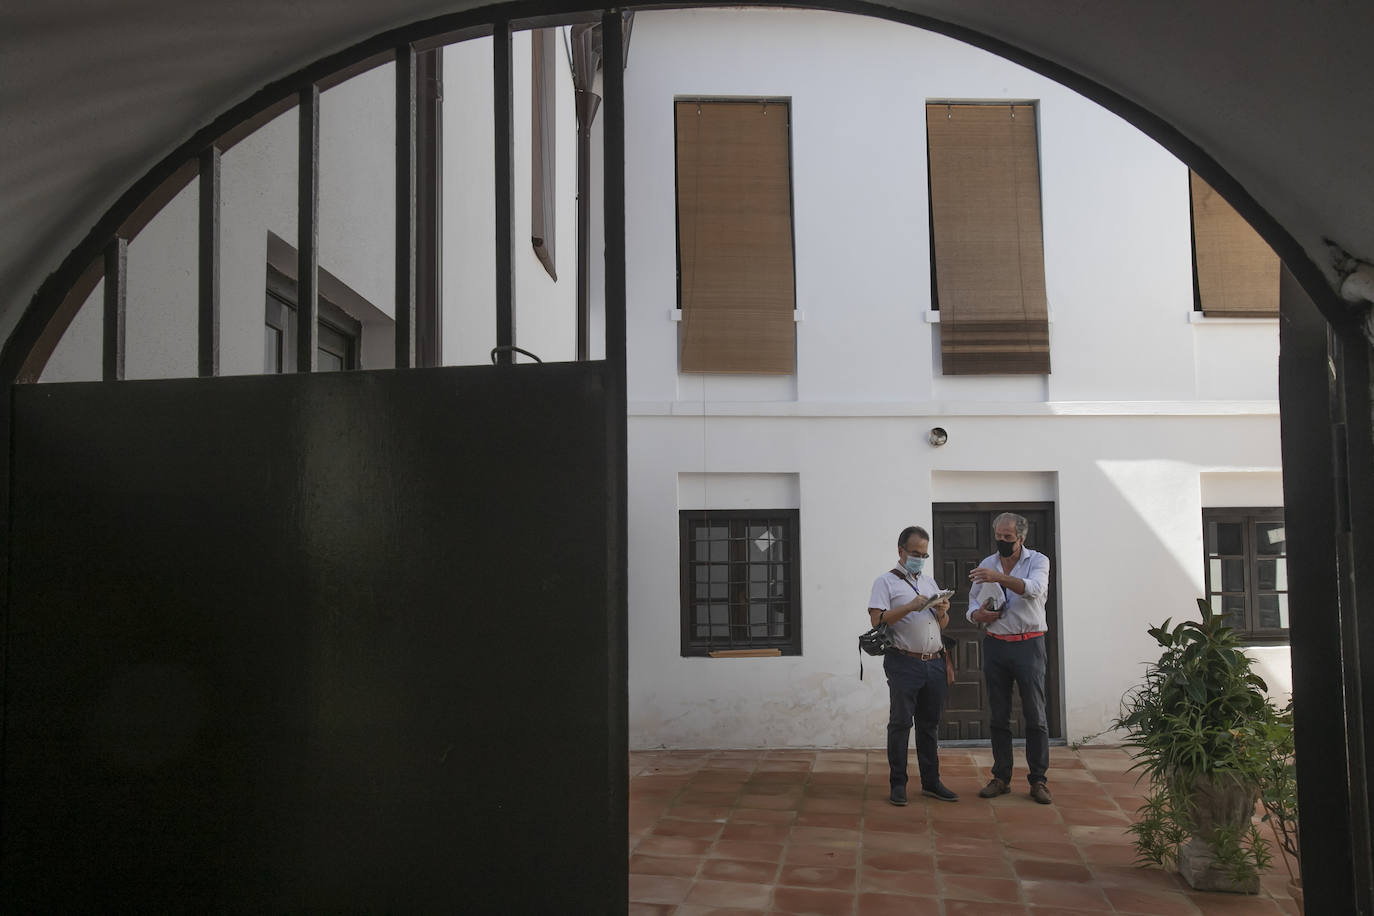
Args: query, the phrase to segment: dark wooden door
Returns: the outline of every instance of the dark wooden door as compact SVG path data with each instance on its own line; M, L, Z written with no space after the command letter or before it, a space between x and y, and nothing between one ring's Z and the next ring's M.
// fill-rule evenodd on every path
M1051 585L1046 609L1049 625L1046 694L1050 737L1062 737L1059 708L1059 655L1057 645L1057 568L1053 527L1053 504L1002 504L936 503L933 508L932 554L936 557L937 582L943 588L954 588L950 623L945 635L957 638L957 678L948 696L941 727L941 738L948 740L990 739L986 690L982 672L982 631L966 620L971 570L994 551L991 520L1003 510L1022 514L1029 523L1026 545L1047 555L1051 562ZM1013 736L1025 737L1019 695L1013 691Z

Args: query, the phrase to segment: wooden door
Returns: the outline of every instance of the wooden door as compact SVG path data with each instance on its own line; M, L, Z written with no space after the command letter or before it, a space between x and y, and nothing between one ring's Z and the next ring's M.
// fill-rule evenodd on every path
M937 583L943 588L954 588L950 620L946 635L957 639L956 680L946 700L940 734L941 740L985 740L990 738L986 689L982 672L982 630L966 620L971 570L993 552L992 519L1003 510L1021 514L1029 521L1026 545L1047 555L1051 562L1051 583L1046 610L1049 626L1046 695L1050 737L1062 737L1059 697L1059 662L1057 632L1057 568L1053 527L1053 504L998 504L936 503L933 508L932 554L935 558ZM1025 737L1018 692L1013 690L1013 737Z

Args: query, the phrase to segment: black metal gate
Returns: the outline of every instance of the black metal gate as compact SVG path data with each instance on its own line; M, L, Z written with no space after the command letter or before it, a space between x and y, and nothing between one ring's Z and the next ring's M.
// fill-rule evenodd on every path
M618 487L613 415L607 411L607 363L568 364L13 387L10 590L4 749L3 901L11 912L218 911L495 912L596 912L623 907L626 869L624 681L616 605Z

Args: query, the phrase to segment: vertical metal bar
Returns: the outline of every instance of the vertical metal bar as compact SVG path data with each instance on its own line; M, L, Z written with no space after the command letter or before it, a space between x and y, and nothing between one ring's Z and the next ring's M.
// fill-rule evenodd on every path
M317 367L318 332L318 225L319 203L319 87L312 85L299 93L298 220L297 302L295 311L297 352L296 357L296 372L314 372Z
M617 9L603 15L603 83L605 116L603 122L604 187L603 191L605 258L605 309L606 359L619 365L622 385L626 348L625 216L624 211L624 104L622 15Z
M607 616L607 635L608 761L609 804L607 842L613 868L609 869L604 893L609 911L623 912L628 909L627 862L628 852L628 654L627 633L628 581L626 339L624 87L622 14L617 10L607 10L602 17L603 44L604 104L603 136L604 146L603 177L606 354L605 362L608 493L611 497L607 563L610 599Z
M416 125L416 54L413 46L407 44L396 49L395 63L395 368L414 367L416 355L416 175L418 163Z
M417 248L416 263L416 364L420 366L442 366L443 311L442 302L442 179L443 47L418 54L416 61L417 100L416 132L419 161L416 179Z
M586 107L580 101L588 93L578 89L579 110L578 136L576 150L577 182L577 205L576 209L577 231L577 290L576 359L583 361L590 359L590 213L591 159L590 150L591 118L582 116Z
M1281 272L1279 390L1281 414L1281 438L1290 594L1297 599L1289 622L1295 720L1300 724L1295 732L1303 880L1306 907L1313 913L1354 912L1351 818L1346 754L1331 752L1344 746L1346 706L1340 665L1332 663L1342 646L1337 559L1337 504L1333 481L1332 380L1328 371L1327 323L1286 268Z
M1340 586L1346 702L1346 729L1349 758L1353 884L1357 896L1353 912L1368 913L1374 908L1374 852L1371 848L1371 768L1374 758L1370 744L1374 734L1374 604L1374 506L1374 483L1369 470L1374 467L1374 430L1371 426L1371 391L1370 346L1360 327L1347 327L1333 334L1340 407L1338 447L1345 448L1338 470L1338 515L1343 523L1339 532L1338 555L1343 574Z
M496 343L499 348L496 357L498 363L509 364L514 362L515 330L515 297L513 264L514 250L513 199L514 193L512 30L509 20L495 23L493 35L493 76L495 179L495 270Z
M127 239L116 237L110 241L105 250L103 331L102 350L102 377L105 382L123 380L125 376L125 335L127 288Z
M220 269L221 161L219 148L212 146L201 153L199 165L199 253L198 276L199 291L198 312L198 375L203 378L219 375Z

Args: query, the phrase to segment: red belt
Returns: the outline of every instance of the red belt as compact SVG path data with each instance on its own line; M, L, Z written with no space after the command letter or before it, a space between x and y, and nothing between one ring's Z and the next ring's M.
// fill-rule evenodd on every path
M1022 641L1043 636L1046 631L1029 632L1017 634L1001 634L988 631L986 635L1002 641L1013 642Z

